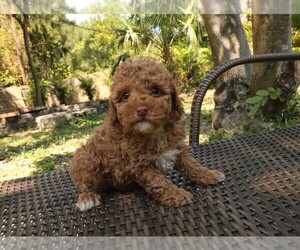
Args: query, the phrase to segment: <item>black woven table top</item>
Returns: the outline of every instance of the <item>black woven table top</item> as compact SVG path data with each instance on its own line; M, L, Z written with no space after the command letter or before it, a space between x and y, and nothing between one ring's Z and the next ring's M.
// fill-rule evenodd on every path
M53 236L57 235L66 236L76 235L105 236L185 236L216 235L220 236L239 235L247 236L254 235L266 235L270 236L287 235L300 235L300 124L291 128L265 132L247 137L242 137L231 140L191 147L191 151L205 166L223 171L227 177L224 182L215 186L202 187L192 184L174 171L167 175L175 183L191 191L194 195L193 203L177 208L164 208L158 204L142 190L134 190L123 193L117 192L109 193L104 197L100 206L85 212L78 212L75 207L75 189L67 170L61 170L33 177L14 180L0 183L0 210L1 214L0 231L0 236L39 236L44 235Z

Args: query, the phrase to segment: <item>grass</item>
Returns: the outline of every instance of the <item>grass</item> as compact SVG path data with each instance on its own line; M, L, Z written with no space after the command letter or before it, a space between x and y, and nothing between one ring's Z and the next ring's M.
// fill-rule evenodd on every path
M210 140L208 134L211 129L212 131L212 127L211 122L214 106L213 96L215 90L212 89L208 90L203 101L201 113L201 126L200 143L204 143ZM185 94L181 96L183 103L183 107L186 113L184 119L185 117L186 128L187 134L189 133L190 121L190 112L192 104L193 98L193 94Z
M69 125L62 128L55 128L51 130L43 132L36 130L30 130L9 134L0 134L0 181L7 180L34 175L60 168L67 168L74 151L82 144L86 141L94 127L103 123L104 119L104 115L95 115L87 117L77 117L72 119ZM214 107L213 98L213 90L209 90L206 95L203 104L201 114L201 127L200 142L203 143L231 138L237 135L245 135L255 133L267 128L270 129L285 126L289 126L299 122L300 112L300 88L298 88L297 96L289 103L289 111L272 121L257 122L257 120L250 119L241 123L243 134L239 133L227 131L220 129L216 131L212 129L211 120ZM186 125L187 133L189 128L189 123L190 117L189 112L193 97L194 96L186 94L181 96L184 104Z
M88 117L77 117L71 120L69 126L64 127L42 132L35 130L31 130L15 133L8 135L2 135L0 147L0 181L39 174L39 173L46 172L59 168L63 168L68 166L73 153L80 145L86 141L94 127L101 124L104 119L104 115L96 115Z

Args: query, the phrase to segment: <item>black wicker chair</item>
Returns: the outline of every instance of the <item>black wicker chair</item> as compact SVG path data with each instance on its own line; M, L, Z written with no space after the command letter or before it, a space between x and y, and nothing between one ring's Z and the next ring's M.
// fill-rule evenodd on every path
M204 96L211 83L221 74L230 68L245 63L279 60L300 60L300 53L287 54L277 54L259 55L233 60L223 64L214 69L200 84L195 94L192 108L190 138L191 152L201 163L209 168L215 168L224 172L227 178L224 182L214 186L205 187L194 185L174 171L168 173L168 177L179 186L183 186L194 194L193 203L177 208L163 208L142 190L136 190L124 193L116 192L107 194L100 206L83 213L76 210L75 205L75 189L67 170L60 170L34 177L19 179L0 183L0 235L5 236L125 236L241 236L300 236L300 125L289 128L256 134L251 136L235 138L231 140L199 145L200 111Z

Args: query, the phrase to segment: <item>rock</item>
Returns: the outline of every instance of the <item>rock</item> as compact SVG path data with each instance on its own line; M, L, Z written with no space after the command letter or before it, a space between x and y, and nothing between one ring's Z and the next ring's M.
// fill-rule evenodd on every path
M42 130L49 129L55 127L61 127L67 124L70 119L75 116L84 115L88 115L93 113L97 113L97 109L95 108L84 108L86 109L76 110L71 110L59 112L56 112L49 114L36 117L35 121L39 129Z
M10 117L0 118L0 132L7 132L16 131L20 129L25 129L39 127L37 128L43 129L52 128L56 126L62 126L69 122L67 121L74 116L83 115L88 115L95 112L102 114L107 113L108 107L108 100L99 100L76 104L70 105L63 105L59 107L53 108L37 111L24 112L16 116Z

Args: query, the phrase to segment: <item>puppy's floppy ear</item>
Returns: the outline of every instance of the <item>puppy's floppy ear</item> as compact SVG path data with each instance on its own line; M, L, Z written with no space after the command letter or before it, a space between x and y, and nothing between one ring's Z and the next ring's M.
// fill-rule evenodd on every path
M172 116L177 120L179 120L182 116L184 112L182 104L180 98L179 99L178 93L175 87L176 86L173 86L172 93Z
M119 125L119 120L118 120L116 108L113 103L111 99L110 98L109 103L108 119L112 125Z

